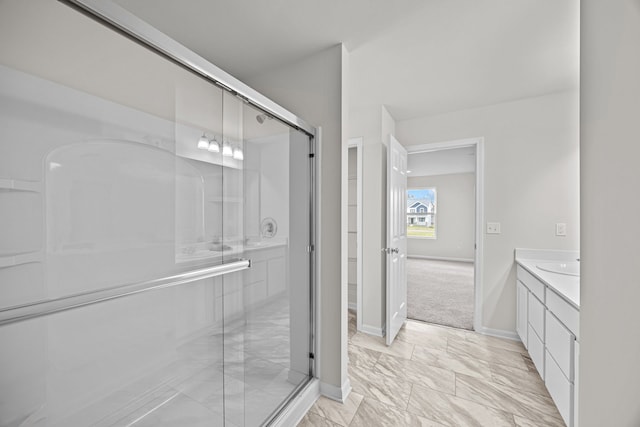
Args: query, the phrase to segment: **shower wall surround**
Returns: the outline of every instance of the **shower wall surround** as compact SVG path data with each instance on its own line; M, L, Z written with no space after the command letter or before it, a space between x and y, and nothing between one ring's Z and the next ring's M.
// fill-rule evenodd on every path
M255 426L269 420L311 378L311 240L311 136L277 120L255 120L262 112L231 93L55 0L8 0L0 3L0 332L0 426L168 425ZM243 151L243 160L197 147L202 135ZM278 225L265 234L264 223Z

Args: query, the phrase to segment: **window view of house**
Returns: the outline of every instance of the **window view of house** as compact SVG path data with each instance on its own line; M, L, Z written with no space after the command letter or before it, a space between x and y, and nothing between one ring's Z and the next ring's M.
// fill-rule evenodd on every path
M407 190L407 236L412 237L429 238L436 239L436 188L423 188L421 189L411 189Z

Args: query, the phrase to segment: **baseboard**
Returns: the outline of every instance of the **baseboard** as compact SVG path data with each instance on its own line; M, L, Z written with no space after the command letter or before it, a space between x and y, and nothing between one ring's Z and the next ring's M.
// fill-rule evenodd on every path
M520 341L520 338L516 332L504 330L483 327L476 331L477 332L486 335L513 340L516 341Z
M282 411L272 422L270 425L278 427L286 427L298 425L298 424L320 396L320 381L314 378L310 382Z
M320 382L320 394L330 399L343 403L345 402L352 389L349 378L347 378L343 383L341 387L336 386L331 384Z
M468 262L473 263L475 259L471 258L469 259L465 258L443 257L430 256L414 255L408 255L407 257L411 259L411 258L416 259L421 259L436 260L445 261L464 262Z
M357 303L348 303L348 309L353 311L356 312L357 312Z
M384 328L376 327L370 325L362 324L360 331L368 334L380 337L384 337Z

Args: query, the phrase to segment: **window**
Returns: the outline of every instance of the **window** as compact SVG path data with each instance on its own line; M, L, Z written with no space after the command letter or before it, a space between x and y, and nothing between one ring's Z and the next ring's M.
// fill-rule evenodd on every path
M407 236L411 238L417 238L436 239L436 188L420 188L418 189L411 189L407 190Z

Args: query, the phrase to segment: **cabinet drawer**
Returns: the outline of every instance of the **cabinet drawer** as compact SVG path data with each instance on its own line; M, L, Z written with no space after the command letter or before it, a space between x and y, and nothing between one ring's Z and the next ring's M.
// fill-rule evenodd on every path
M568 380L573 383L573 364L574 360L573 347L576 338L571 333L551 312L547 310L545 321L545 344L548 351L554 359Z
M256 261L252 260L251 265L249 269L244 270L244 280L245 284L254 283L260 281L264 281L266 278L266 261Z
M545 308L543 304L531 293L528 297L528 322L542 340L544 343L545 339L545 331L544 326L545 312Z
M566 378L559 367L551 356L548 351L545 351L545 365L546 371L544 377L546 386L552 398L567 426L571 426L573 411L573 393L574 389L572 384Z
M531 327L529 324L528 329L528 342L529 346L528 349L529 354L541 377L544 378L545 371L544 368L544 346L542 341Z
M579 340L579 311L559 296L553 291L549 290L547 293L547 307Z
M545 286L543 283L522 267L519 264L517 267L517 279L521 281L540 301L545 302Z

